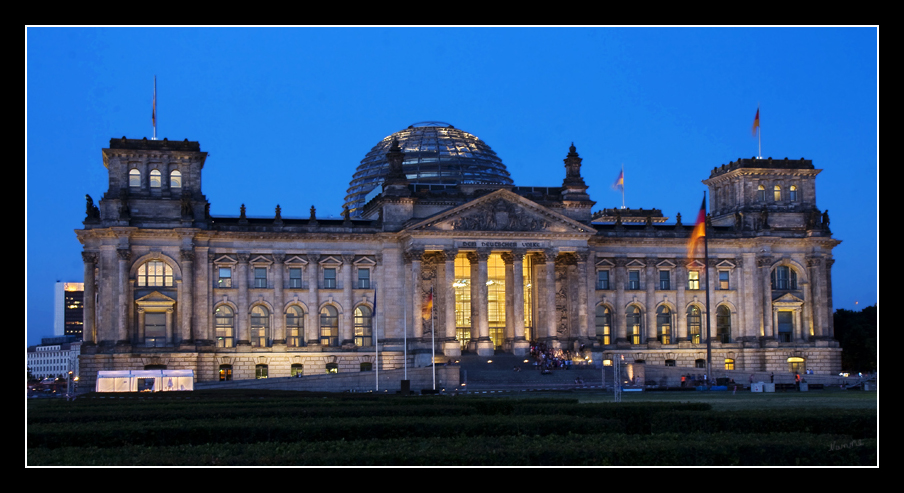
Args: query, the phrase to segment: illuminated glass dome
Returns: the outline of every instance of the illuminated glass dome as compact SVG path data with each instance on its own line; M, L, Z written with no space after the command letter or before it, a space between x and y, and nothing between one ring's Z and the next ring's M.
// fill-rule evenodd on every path
M455 185L461 183L472 183L513 184L510 175L502 161L487 144L474 135L456 128L447 123L430 121L415 123L407 128L386 137L376 144L360 163L350 183L345 200L345 205L353 217L360 216L365 203L380 190L379 186L389 172L389 163L386 156L394 136L398 140L404 154L403 169L411 184Z

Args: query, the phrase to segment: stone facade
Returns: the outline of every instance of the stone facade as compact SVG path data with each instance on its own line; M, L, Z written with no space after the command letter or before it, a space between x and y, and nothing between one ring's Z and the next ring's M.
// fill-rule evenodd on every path
M809 160L740 160L715 169L705 182L712 198L711 224L707 228L709 258L688 258L687 242L693 225L667 222L659 210L605 210L596 214L580 172L581 160L573 144L566 157L564 179L559 188L461 182L457 186L417 187L399 171L403 151L394 144L386 154L394 172L356 218L317 219L313 206L309 219L284 219L278 205L272 219L238 217L212 217L200 184L206 155L198 142L112 139L102 156L109 173L109 188L96 207L88 196L84 228L75 231L84 248L85 294L82 381L90 387L98 370L159 368L195 370L198 381L215 381L228 371L231 379L315 374L357 372L379 360L380 370L429 365L434 357L443 362L469 350L487 356L498 350L527 355L532 341L594 359L613 359L617 353L643 364L694 367L706 358L706 320L710 320L712 361L715 368L785 372L804 368L827 374L840 371L840 349L833 337L831 291L832 249L841 241L831 238L827 213L815 208L815 177L818 172Z

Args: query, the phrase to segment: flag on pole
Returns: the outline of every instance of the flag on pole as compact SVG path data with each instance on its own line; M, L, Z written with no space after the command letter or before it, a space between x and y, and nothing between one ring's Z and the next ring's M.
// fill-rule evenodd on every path
M613 184L612 187L614 190L623 191L624 187L624 177L623 170L621 170L616 180Z
M754 122L752 128L752 136L756 136L760 125L759 114L759 109L758 107L755 117Z
M156 130L156 77L155 75L154 82L154 89L152 105L152 124L155 130Z
M427 300L424 304L422 317L425 319L430 319L431 317L433 305L433 289L431 288L427 298Z
M702 240L705 235L706 209L705 195L704 193L703 201L690 237L687 248L688 248L688 258L693 259L699 257L702 252L699 251L702 245Z

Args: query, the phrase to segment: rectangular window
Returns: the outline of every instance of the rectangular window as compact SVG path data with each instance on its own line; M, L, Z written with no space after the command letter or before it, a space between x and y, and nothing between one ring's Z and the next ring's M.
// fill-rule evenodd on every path
M663 271L659 271L660 283L660 290L670 290L670 271L666 270L661 270Z
M267 288L267 268L263 267L254 267L254 288Z
M232 288L231 278L231 274L232 270L228 267L219 267L218 272L219 270L217 288Z
M370 269L358 269L358 289L370 289Z
M719 271L719 290L729 290L729 271Z
M609 286L609 270L598 270L597 289L606 290L610 289Z
M628 288L626 289L633 290L640 290L640 270L632 270L628 273L629 275Z
M147 312L145 315L145 342L147 347L164 347L166 342L166 314L161 312Z
M336 289L336 268L323 268L323 289Z
M780 342L791 342L791 337L793 329L793 311L778 311L777 317L778 321L778 333Z
M688 290L700 290L699 275L699 271L688 271Z
M302 268L289 268L289 288L302 288Z

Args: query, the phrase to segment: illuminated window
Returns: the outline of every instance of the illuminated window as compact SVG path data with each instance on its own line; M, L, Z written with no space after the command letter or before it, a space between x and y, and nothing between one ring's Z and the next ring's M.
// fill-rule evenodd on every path
M292 347L299 347L303 346L304 328L304 311L299 307L294 305L289 307L286 312L286 345Z
M789 199L792 203L798 200L797 187L793 185L789 187Z
M161 188L161 175L160 171L155 169L150 172L149 180L149 184L151 188Z
M267 347L269 344L269 312L267 308L261 305L256 305L252 308L251 315L251 345L257 347Z
M609 308L599 304L596 308L596 337L600 340L602 345L607 345L611 344L611 314Z
M261 379L268 378L268 365L264 364L259 364L255 366L255 379Z
M232 365L219 365L219 381L231 381L233 376L233 369Z
M786 360L789 366L789 371L793 373L805 373L805 359L801 357L790 357Z
M295 377L301 377L303 374L303 365L301 364L292 364L290 368L290 376Z
M372 333L373 323L372 310L368 307L363 305L356 308L354 316L354 328L355 346L372 346Z
M505 265L500 254L491 254L488 259L487 264L488 273L487 300L487 305L489 329L489 335L494 344L497 349L501 348L504 341L505 317L506 300L505 297Z
M701 310L696 306L690 306L687 311L687 315L688 335L691 342L698 345L701 341Z
M329 374L337 374L338 372L338 364L336 363L327 363L326 366L326 373Z
M182 188L182 176L180 171L175 170L170 173L170 188Z
M173 286L173 271L171 266L161 261L149 261L139 266L137 276L137 285L140 287L159 287L157 286L168 287Z
M719 290L729 290L729 271L722 270L718 272L719 278Z
M670 344L671 340L671 313L667 306L660 306L657 310L657 316L656 320L657 326L657 333L662 344Z
M775 185L774 188L774 201L779 202L777 201L781 201L782 197L781 196L781 188L779 185Z
M688 288L686 289L693 290L700 290L699 271L688 271Z
M735 360L733 359L727 358L724 360L725 370L734 370L735 368Z
M761 202L765 202L766 200L766 190L764 186L763 185L759 185L757 191L758 200Z
M628 307L627 320L627 328L630 344L641 344L641 324L642 314L640 309L636 306Z
M234 347L234 312L230 307L225 305L217 308L215 312L215 316L217 347Z
M457 338L461 345L462 349L466 349L467 345L470 340L471 318L470 268L470 263L465 253L460 253L455 257L454 268L454 275L455 279L453 283L455 298L456 334Z
M327 305L322 308L320 315L320 343L324 346L338 346L338 312L334 306Z
M139 188L141 185L141 179L140 172L136 169L131 169L129 173L129 186L133 188Z

